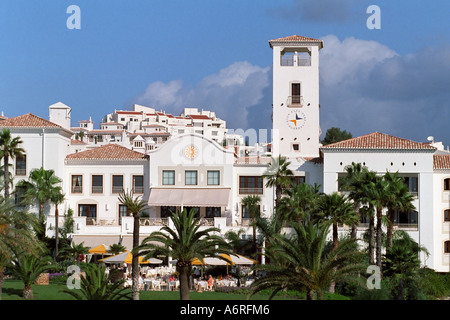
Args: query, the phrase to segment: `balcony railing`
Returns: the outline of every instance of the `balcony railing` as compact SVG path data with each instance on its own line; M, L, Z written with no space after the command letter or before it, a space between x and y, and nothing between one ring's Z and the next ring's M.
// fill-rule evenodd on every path
M103 193L103 187L101 186L92 186L92 193Z
M168 218L140 218L139 220L140 226L167 226L169 225Z
M136 193L144 193L144 187L142 186L134 186L133 188L133 192Z
M263 194L263 188L239 188L239 194Z
M121 193L123 190L123 186L113 186L112 191L114 193Z
M292 56L282 56L281 59L281 66L311 66L311 59L309 58L300 58Z
M303 101L303 96L296 95L294 96L289 96L287 102L287 106L290 107L294 107L298 108L303 106L304 100Z

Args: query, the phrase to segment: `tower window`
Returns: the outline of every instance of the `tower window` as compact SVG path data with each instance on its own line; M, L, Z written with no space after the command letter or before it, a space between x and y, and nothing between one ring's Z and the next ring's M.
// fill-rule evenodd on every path
M297 83L299 82L295 83L291 83L290 94L291 94L289 98L288 105L290 107L301 107L302 105L303 100L301 94L301 83Z

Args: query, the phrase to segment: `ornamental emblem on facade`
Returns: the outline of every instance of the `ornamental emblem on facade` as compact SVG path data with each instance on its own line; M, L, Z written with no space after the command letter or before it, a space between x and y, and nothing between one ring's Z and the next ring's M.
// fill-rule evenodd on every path
M184 149L184 156L188 159L192 160L196 158L198 156L199 152L198 148L194 145L193 144L186 146Z

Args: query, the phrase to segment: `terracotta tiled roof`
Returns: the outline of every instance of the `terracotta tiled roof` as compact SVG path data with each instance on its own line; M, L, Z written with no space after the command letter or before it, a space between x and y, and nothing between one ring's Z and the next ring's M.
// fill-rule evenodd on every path
M354 138L331 144L323 146L321 149L323 150L336 149L367 149L390 150L435 150L435 148L426 143L417 142L410 140L396 137L391 135L376 132L374 133Z
M94 149L71 154L67 155L66 159L92 160L138 160L145 159L147 156L144 154L127 148L116 144L108 144Z
M296 35L293 35L285 37L269 40L270 47L272 47L272 44L275 43L297 42L316 42L320 43L322 48L323 48L323 41L318 39Z
M193 119L204 120L210 120L211 118L205 115L189 115L187 116Z
M18 127L39 128L63 128L57 124L37 116L31 113L23 115L6 119L1 121L0 124L1 127Z
M115 111L116 114L133 114L135 115L142 114L142 112L134 111Z
M83 141L72 139L71 139L70 142L72 145L85 145L88 143Z
M449 169L450 171L450 154L447 154L443 155L434 155L434 161L433 165L434 169Z

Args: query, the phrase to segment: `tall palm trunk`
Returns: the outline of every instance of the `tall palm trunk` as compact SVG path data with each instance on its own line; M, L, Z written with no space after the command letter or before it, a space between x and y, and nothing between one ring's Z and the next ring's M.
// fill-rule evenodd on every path
M139 300L139 285L138 281L139 271L139 265L138 261L139 257L136 253L132 257L132 284L133 300ZM139 220L139 215L134 215L133 239L133 249L139 246L139 231L140 227Z
M33 291L31 285L25 285L24 289L23 290L23 298L28 299L32 299L34 298Z
M381 207L377 207L376 212L377 212L376 216L377 220L376 229L376 264L380 269L381 271L382 257L382 229L382 209Z
M6 153L5 152L4 159L4 191L5 199L8 199L9 197L9 159L9 155Z
M374 249L375 247L375 226L374 217L375 216L371 215L369 221L369 263L372 265L376 264L375 263Z
M394 210L390 209L388 210L389 224L387 232L388 247L391 248L393 245L393 238L394 220Z
M179 272L180 288L180 300L190 300L190 294L189 289L190 291L189 284L189 279L191 267L190 265L185 265L181 266L177 266L178 272Z
M59 214L58 205L56 202L55 207L55 258L57 258L59 254L59 248L58 250L59 244Z

